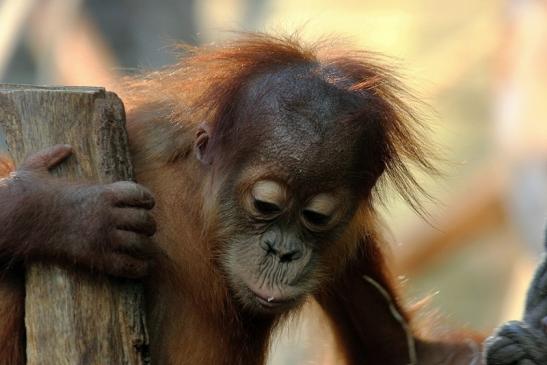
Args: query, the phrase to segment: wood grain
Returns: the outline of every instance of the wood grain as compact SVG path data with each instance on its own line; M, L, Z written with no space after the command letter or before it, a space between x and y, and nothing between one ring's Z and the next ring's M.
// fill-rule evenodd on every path
M148 343L143 307L144 299L141 285L137 283L40 264L32 264L27 267L26 280L25 322L27 339L27 363L31 365L96 364L149 364ZM58 175L70 179L83 179L99 183L108 183L120 180L133 180L133 173L128 148L123 104L117 96L100 88L60 87L56 88L0 84L0 125L3 129L10 154L17 166L30 154L55 144L71 144L75 154L53 172Z

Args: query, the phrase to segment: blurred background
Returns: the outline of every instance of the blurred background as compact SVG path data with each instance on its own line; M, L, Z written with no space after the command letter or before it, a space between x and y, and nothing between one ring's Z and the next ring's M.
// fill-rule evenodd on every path
M253 30L288 33L299 30L304 40L330 35L347 37L357 47L383 53L391 58L407 82L427 105L423 112L431 126L431 141L437 145L443 159L439 164L445 173L443 178L419 177L436 200L425 203L430 215L426 222L395 197L388 199L383 209L393 268L401 283L405 300L408 304L421 303L420 318L434 324L430 332L435 334L462 325L487 332L504 320L520 318L526 288L543 249L543 235L547 212L547 2L538 0L312 0L154 0L0 0L0 82L15 83L104 86L114 90L117 76L164 65L175 60L169 49L176 40L198 45L233 37L227 30ZM321 314L311 302L308 311L280 332L271 356L270 364L338 364L332 349L332 338Z

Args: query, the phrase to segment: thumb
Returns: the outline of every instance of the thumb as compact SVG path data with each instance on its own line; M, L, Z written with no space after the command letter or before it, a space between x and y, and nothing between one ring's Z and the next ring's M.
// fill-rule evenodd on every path
M67 158L73 153L72 146L64 144L66 145L56 145L40 151L28 157L26 161L21 165L20 169L27 170L48 170L56 166L62 162Z

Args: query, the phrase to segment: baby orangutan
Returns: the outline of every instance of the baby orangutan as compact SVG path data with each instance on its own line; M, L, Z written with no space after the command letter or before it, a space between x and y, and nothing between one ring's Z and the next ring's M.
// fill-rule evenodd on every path
M57 264L83 266L95 271L123 277L142 278L146 284L152 359L154 364L193 365L197 364L234 365L264 364L272 330L292 311L297 310L306 298L314 297L330 319L346 364L479 364L481 338L459 337L447 342L427 342L414 337L410 319L400 304L383 260L375 210L375 192L379 179L390 179L410 204L417 205L413 192L418 188L407 164L411 162L430 171L429 153L420 139L419 123L401 98L403 91L389 69L376 65L366 53L303 46L293 40L257 34L222 45L192 49L176 65L130 80L119 93L126 103L130 147L139 185L123 181L111 185L67 184L46 172L72 153L68 146L58 146L29 158L26 164L1 181L0 192L0 263L4 265L0 314L0 363L20 365L23 336L21 266L28 261L43 260Z

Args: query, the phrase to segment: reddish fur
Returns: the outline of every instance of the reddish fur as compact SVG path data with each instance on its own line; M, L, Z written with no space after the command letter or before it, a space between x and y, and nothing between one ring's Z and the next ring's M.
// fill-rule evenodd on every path
M2 345L0 348L0 363L3 365L17 365L23 363L24 355L23 347L24 331L23 313L24 307L24 283L21 279L22 273L6 272L0 278L0 313L0 318L2 318L2 325L0 328L0 342Z
M0 326L0 364L5 365L15 365L22 364L25 357L22 344L24 339L24 324L23 320L24 302L24 283L22 279L23 275L19 270L0 268L0 317L2 320L2 326ZM0 179L9 175L13 170L13 165L10 159L0 155Z
M8 176L10 172L12 172L14 169L12 162L7 156L1 156L0 154L0 178L2 178Z
M271 332L280 318L241 313L231 298L225 279L212 258L219 254L207 227L214 227L215 206L208 197L215 194L219 186L193 156L193 145L199 123L206 120L212 126L211 149L237 125L233 107L241 90L255 76L275 69L302 64L315 64L319 69L334 68L342 78L328 81L346 88L348 92L371 97L381 122L377 143L382 151L377 173L391 179L402 195L418 210L419 206L412 192L419 188L407 165L408 160L432 172L428 158L429 154L421 142L418 122L401 98L405 94L388 69L376 65L371 55L338 51L327 45L301 46L295 39L277 38L259 34L246 36L228 45L189 49L178 64L139 78L131 79L120 93L127 106L130 143L138 181L152 190L156 198L155 216L158 222L158 229L155 239L166 254L166 260L146 283L150 306L148 316L152 340L152 353L158 363L181 364L210 364L243 365L264 363ZM349 364L401 364L408 360L406 339L400 326L390 314L384 298L361 278L364 274L372 277L390 292L399 310L403 312L384 266L370 194L366 194L361 213L356 216L342 240L343 248L328 255L326 278L316 298L330 317ZM366 109L353 115L357 123L371 114L371 110ZM20 313L11 313L8 324L21 322Z
M215 186L209 190L210 178L194 158L189 158L198 124L207 119L212 128L211 149L238 124L234 112L234 105L241 90L255 76L278 68L301 64L316 64L320 67L333 67L345 75L346 88L352 92L372 95L383 124L380 139L384 152L382 163L385 173L411 205L421 210L413 192L420 189L406 164L410 161L434 173L428 158L431 154L421 143L419 122L401 98L405 93L388 69L376 65L369 54L340 52L330 48L321 49L318 45L304 47L294 40L260 35L250 35L231 44L185 50L189 53L178 64L129 82L124 100L129 101L128 112L130 135L139 181L157 193L159 229L157 238L175 263L180 281L164 291L182 293L178 299L168 303L167 307L185 308L179 314L169 310L166 319L172 325L162 331L161 344L156 343L154 353L168 353L181 363L224 363L229 364L262 363L259 355L268 344L270 322L254 318L251 322L261 330L245 329L247 318L239 315L232 306L222 276L211 261L193 258L214 253L213 241L203 236L200 228L214 223L203 220L203 210L209 218L215 215L215 207L203 207L196 203L196 196L214 195ZM356 218L350 237L366 233L366 240L348 240L345 251L335 253L331 267L349 264L329 286L326 282L318 300L331 317L349 364L398 364L409 359L405 335L389 313L384 298L360 277L364 274L370 275L388 290L396 302L397 295L386 274L379 243L375 236L376 226L371 216L362 215ZM171 148L165 148L165 143L157 143L168 138L163 128L172 130ZM245 359L237 354L256 345L254 355ZM356 120L371 115L370 109L354 115ZM188 304L188 293L192 293L192 303ZM203 281L209 283L204 294ZM191 339L200 337L205 340L197 342ZM246 341L254 338L254 345ZM250 331L247 336L239 331ZM252 142L241 140L242 145Z
M345 271L341 274L316 297L319 303L330 317L341 348L345 351L348 364L401 364L408 363L408 349L406 341L406 334L400 324L394 319L389 310L386 300L377 289L365 281L364 274L372 278L383 286L393 297L394 303L400 313L405 316L404 311L398 303L394 287L385 271L385 265L377 239L369 235L362 241L359 250L347 265Z

